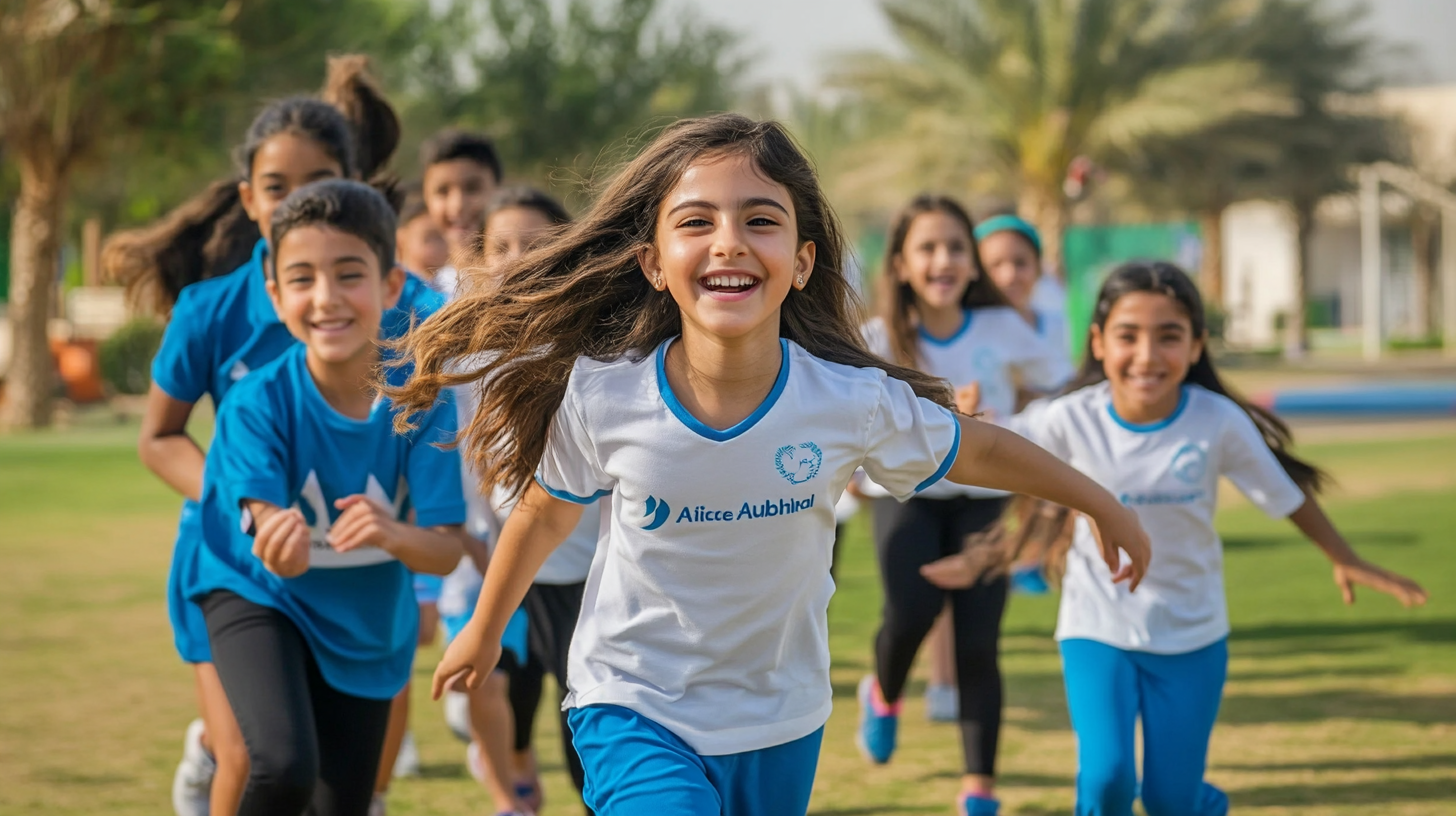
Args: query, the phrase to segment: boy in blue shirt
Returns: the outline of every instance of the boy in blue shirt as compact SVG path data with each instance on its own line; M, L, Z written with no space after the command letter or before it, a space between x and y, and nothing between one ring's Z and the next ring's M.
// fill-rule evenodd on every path
M419 417L416 429L404 437L393 432L394 407L375 390L381 319L400 297L406 274L395 263L394 214L381 194L358 182L329 179L292 192L272 215L267 291L283 323L299 343L236 385L219 413L214 441L206 461L202 507L203 548L192 597L204 611L215 665L249 749L250 779L238 814L361 814L368 810L392 698L408 681L418 622L410 571L443 575L462 558L464 507L458 453L436 447L455 436L455 406L446 399Z

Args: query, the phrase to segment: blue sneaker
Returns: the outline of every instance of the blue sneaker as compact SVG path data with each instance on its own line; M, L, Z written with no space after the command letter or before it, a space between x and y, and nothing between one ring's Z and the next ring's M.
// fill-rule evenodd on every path
M959 806L958 811L959 816L998 816L999 810L999 800L992 798L979 796L974 794L965 794L958 799Z
M1049 593L1050 588L1042 572L1040 565L1017 568L1012 571L1010 578L1013 591L1020 594L1033 595L1044 595Z
M898 720L902 701L898 701L893 705L886 703L874 675L863 677L858 688L858 698L860 705L860 721L855 743L867 759L876 764L884 764L889 761L896 747Z

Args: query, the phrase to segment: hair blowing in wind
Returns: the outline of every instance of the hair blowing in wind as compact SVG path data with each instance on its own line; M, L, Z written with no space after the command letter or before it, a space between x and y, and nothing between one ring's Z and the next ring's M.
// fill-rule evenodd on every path
M865 348L858 327L861 314L857 297L843 273L844 243L839 224L821 190L812 165L780 124L727 114L675 122L620 171L588 212L540 247L524 255L506 269L498 290L467 293L415 329L401 342L402 364L414 363L414 372L403 387L385 391L402 409L396 424L407 430L412 414L428 409L446 387L469 384L480 390L479 410L461 430L462 453L476 468L483 481L519 494L532 477L543 452L550 423L562 400L576 358L614 359L624 355L643 356L681 331L681 314L670 294L653 290L639 266L638 252L653 242L660 205L693 162L735 154L750 156L761 173L788 189L794 207L800 241L813 241L817 250L814 270L802 291L790 291L781 309L780 333L823 360L866 368L879 368L911 385L917 394L950 406L950 392L940 380L878 359Z

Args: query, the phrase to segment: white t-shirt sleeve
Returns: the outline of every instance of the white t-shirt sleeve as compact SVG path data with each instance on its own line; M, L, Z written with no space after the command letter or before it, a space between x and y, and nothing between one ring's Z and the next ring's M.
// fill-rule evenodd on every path
M1039 334L1018 317L1012 322L1016 327L1016 333L1008 347L1015 350L1014 364L1021 375L1023 385L1032 390L1047 393L1060 389L1074 374L1065 350L1055 347L1049 339Z
M1300 508L1306 500L1306 495L1285 471L1262 437L1253 420L1230 401L1227 406L1228 417L1220 444L1221 474L1227 477L1252 502L1270 516L1276 518L1285 518Z
M592 503L611 493L613 484L598 464L576 392L577 375L574 371L561 404L550 426L546 444L536 477L538 483L553 497L583 505Z
M868 476L898 500L903 501L945 477L953 463L959 448L961 430L959 420L948 410L928 400L917 397L909 385L904 382L887 376L882 381L878 403L871 418L862 466Z

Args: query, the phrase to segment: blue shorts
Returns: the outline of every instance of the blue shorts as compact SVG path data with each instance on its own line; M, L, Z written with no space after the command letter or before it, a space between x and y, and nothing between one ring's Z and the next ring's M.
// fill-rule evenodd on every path
M526 611L521 607L514 612L502 636L501 645L503 651L509 653L519 665L524 665L527 659L529 625ZM473 615L476 604L473 600L463 614L442 616L441 621L444 627L447 645L455 639Z
M429 604L435 604L439 601L444 580L443 576L423 574L413 574L413 588L417 603L422 605Z
M593 705L568 711L573 741L585 770L584 802L599 816L639 816L643 814L721 814L725 816L803 816L807 813L823 736L823 728L792 742L755 751L715 756L700 756L671 731L634 711L615 705Z
M200 506L189 500L183 506L169 572L167 589L168 613L174 636L174 644L183 661L191 664L212 663L212 655L205 620L200 608L188 598L191 579L195 577L203 539Z

